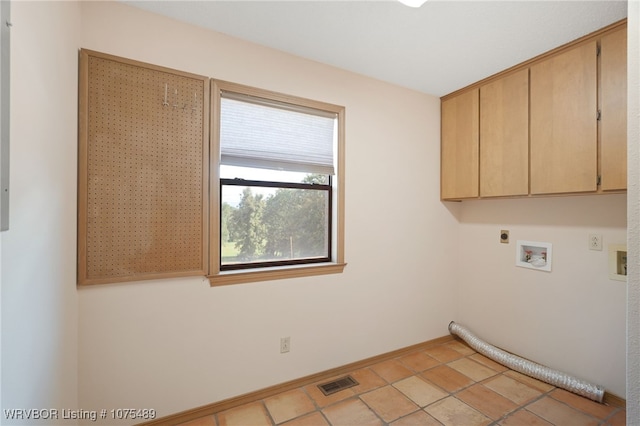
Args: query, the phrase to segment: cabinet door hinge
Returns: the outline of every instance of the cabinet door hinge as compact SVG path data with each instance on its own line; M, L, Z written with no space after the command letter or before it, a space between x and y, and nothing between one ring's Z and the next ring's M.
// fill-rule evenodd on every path
M598 110L597 113L597 121L600 121L601 119L601 110Z
M597 176L597 186L600 186L601 184L601 176Z
M598 45L596 47L596 55L599 56L600 56L601 52L601 47L602 46Z

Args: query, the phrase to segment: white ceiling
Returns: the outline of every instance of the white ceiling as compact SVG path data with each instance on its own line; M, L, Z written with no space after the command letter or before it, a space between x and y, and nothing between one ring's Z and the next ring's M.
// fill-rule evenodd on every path
M266 46L429 94L442 96L626 17L628 2L615 0L559 1L481 1L430 0L419 9L407 7L393 0L326 1L272 1L268 0L252 1L239 0L233 1L144 0L125 3Z

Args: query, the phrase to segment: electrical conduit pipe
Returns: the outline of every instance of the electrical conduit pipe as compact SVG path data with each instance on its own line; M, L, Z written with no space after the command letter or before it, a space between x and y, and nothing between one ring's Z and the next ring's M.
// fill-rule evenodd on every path
M451 334L459 337L475 350L485 356L513 370L555 386L598 402L602 403L604 396L604 388L599 385L595 385L561 372L552 369L509 353L493 346L480 339L463 326L452 321L448 327Z

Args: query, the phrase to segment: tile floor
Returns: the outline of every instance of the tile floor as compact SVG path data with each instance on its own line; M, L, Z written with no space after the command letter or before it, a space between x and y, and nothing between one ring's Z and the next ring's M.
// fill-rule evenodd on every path
M331 425L337 426L386 425L396 426L439 425L465 426L486 425L518 426L625 425L625 409L597 403L510 370L477 353L461 341L451 341L436 346L372 365L349 373L360 384L325 397L316 385L332 380L332 378L182 424L181 426L249 426L272 425L300 426Z

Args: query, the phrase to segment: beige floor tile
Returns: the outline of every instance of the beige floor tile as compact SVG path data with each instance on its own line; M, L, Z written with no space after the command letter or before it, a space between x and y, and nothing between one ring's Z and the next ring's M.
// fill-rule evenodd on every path
M490 424L491 420L481 413L457 399L453 397L449 397L425 408L425 411L446 426L484 426Z
M501 364L479 353L477 353L468 357L494 370L498 372L504 372L509 370L508 368Z
M324 417L319 411L314 412L295 419L285 423L283 423L283 426L331 426Z
M388 423L413 412L419 410L419 407L411 401L401 392L391 386L386 386L361 395L360 398L383 420Z
M588 414L603 420L611 415L618 408L596 402L572 393L562 389L557 389L549 394L549 396Z
M273 425L273 424L262 402L255 402L221 412L217 416L219 426L245 426L250 425L254 426Z
M373 371L389 383L392 383L396 381L410 376L414 374L414 373L403 365L397 360L393 359L376 364L370 367Z
M443 345L439 345L425 350L426 354L444 363L446 363L463 357L463 354L449 347Z
M413 376L397 382L392 385L400 391L420 407L424 407L438 400L450 395L423 379L416 376Z
M626 410L620 409L615 414L608 419L607 420L607 424L611 426L626 426Z
M372 426L383 425L383 423L368 406L364 402L357 398L353 398L324 408L322 412L329 421L332 426Z
M442 424L424 411L421 410L409 415L399 419L390 424L392 426L442 426Z
M403 364L415 372L421 372L434 367L442 363L441 362L431 357L424 352L419 351L402 357L401 356L398 360Z
M185 423L182 423L176 426L216 426L215 415L210 415L212 416L207 416L196 419L193 420Z
M522 409L510 415L503 420L499 422L499 425L504 426L555 426L550 423L530 412L526 410Z
M470 378L449 367L446 365L442 365L423 372L421 376L449 392L454 392L471 385L474 383Z
M534 399L539 397L543 393L538 390L530 387L522 383L504 375L500 375L495 378L490 379L483 383L483 385L514 402L517 404L523 404L533 400Z
M555 425L570 426L594 426L599 424L598 420L552 398L548 397L544 397L528 405L527 409L542 418Z
M500 374L494 370L475 361L468 358L461 358L463 359L456 360L449 363L447 365L463 374L477 382L484 380L495 375Z
M313 400L318 407L324 407L351 397L355 395L354 387L345 389L329 395L327 397L317 386L326 383L343 376L336 376L336 377L321 381L304 387L306 392ZM359 382L360 382L355 376L353 377Z
M386 380L385 380L372 370L368 368L364 368L353 372L351 375L359 384L352 388L355 394L359 394L381 387L386 386L387 384Z
M290 391L282 393L264 400L265 405L272 418L276 424L282 423L289 420L311 412L315 410L315 406L313 402L302 389L295 389Z
M456 340L456 341L449 342L444 344L444 346L448 347L457 351L466 356L468 356L476 353L477 352L465 343Z
M525 375L521 373L511 370L507 370L504 374L527 385L531 387L539 390L544 393L548 392L554 389L556 387L544 382Z
M501 418L508 413L517 409L519 407L515 403L484 386L480 384L476 384L456 394L456 397L472 407L476 409L492 419L497 420Z

